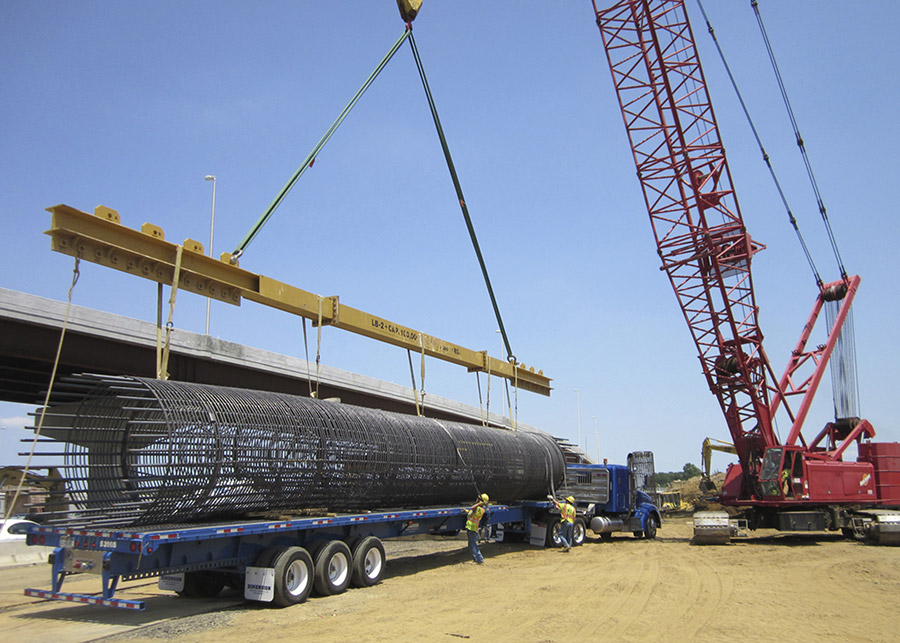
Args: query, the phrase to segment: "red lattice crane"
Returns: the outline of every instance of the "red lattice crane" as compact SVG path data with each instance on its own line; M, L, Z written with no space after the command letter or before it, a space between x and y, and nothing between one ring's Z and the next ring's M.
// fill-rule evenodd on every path
M725 504L743 507L751 527L854 529L886 540L890 531L900 539L900 514L894 523L889 512L862 510L887 504L900 505L900 443L870 443L875 431L867 420L845 417L830 423L810 442L802 434L803 424L840 334L860 281L857 275L819 286L813 310L781 378L776 376L764 350L751 274L752 257L765 247L752 240L744 224L683 0L625 0L606 10L595 10L663 268L669 279L695 343L705 378L725 417L740 463L730 466L720 500ZM835 319L825 343L807 346L818 317L826 306L832 306ZM775 433L774 418L779 409L789 418L791 430L783 444ZM858 462L842 461L846 448L858 444ZM726 531L711 531L716 542Z

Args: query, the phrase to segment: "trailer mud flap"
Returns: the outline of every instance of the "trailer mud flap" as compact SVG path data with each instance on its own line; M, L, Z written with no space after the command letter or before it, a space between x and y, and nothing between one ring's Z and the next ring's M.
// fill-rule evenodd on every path
M253 567L246 567L244 597L248 600L252 600L266 602L272 602L274 598L274 590L275 572L273 568Z
M176 573L172 574L164 574L159 577L157 585L160 590L179 592L184 591L184 573Z
M529 539L529 544L535 546L544 547L546 543L548 524L532 521Z

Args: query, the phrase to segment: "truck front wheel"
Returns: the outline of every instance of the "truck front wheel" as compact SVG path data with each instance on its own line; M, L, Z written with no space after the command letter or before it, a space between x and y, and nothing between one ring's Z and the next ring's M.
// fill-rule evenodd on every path
M646 526L644 532L644 537L647 539L655 539L657 532L657 527L655 519L653 516L648 516L646 522Z

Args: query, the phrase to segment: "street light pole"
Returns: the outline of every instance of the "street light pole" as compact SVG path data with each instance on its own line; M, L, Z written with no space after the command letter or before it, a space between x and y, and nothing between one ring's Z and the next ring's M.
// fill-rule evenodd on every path
M215 215L216 183L216 176L212 175L206 175L204 181L212 181L212 195L211 216L210 229L209 252L209 257L213 256L214 223ZM209 336L210 320L210 308L211 300L207 296L206 315L205 334Z
M581 426L580 403L580 393L579 389L573 389L577 397L577 447L581 448L580 442L581 438Z

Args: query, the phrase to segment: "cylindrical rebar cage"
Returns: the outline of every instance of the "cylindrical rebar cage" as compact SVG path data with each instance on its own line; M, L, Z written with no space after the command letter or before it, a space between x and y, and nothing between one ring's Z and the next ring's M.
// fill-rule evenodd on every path
M308 509L342 511L466 502L479 493L488 493L493 501L541 498L564 480L564 455L551 437L537 432L513 431L381 411L286 394L123 376L79 375L58 385L62 401L49 405L44 420L45 434L66 441L64 475L70 507L47 515L50 522L73 524L143 525L241 516L251 512Z

